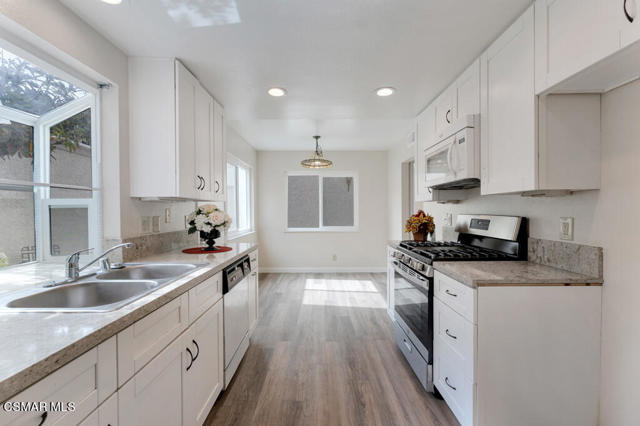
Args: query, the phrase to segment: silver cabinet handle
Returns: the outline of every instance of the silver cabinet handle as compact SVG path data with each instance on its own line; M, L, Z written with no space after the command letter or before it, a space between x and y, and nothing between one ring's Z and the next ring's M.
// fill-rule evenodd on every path
M446 289L445 292L446 294L451 296L454 297L458 297L458 295L449 291L449 289Z
M455 336L449 333L449 329L446 329L445 332L447 335L453 339L457 339L457 336Z
M449 387L455 391L457 390L457 388L453 386L449 383L448 377L445 377L445 382Z

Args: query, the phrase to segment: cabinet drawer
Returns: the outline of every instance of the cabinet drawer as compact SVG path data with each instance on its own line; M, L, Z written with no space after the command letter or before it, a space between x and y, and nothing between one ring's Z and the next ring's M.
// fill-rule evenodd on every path
M190 290L188 293L189 301L189 322L191 323L201 316L204 312L215 304L222 296L222 272L220 272L209 278Z
M477 323L475 314L476 296L476 290L469 287L437 271L434 276L435 288L435 295L439 300L443 302L465 318L473 323Z
M48 406L41 411L23 411L19 412L0 410L0 425L39 425L44 420L45 424L68 425L76 425L98 407L101 400L115 391L115 381L108 379L116 375L115 354L116 346L114 337L97 346L64 366L9 400L11 402L46 402ZM67 403L73 403L75 407L74 411L65 411Z
M443 349L434 353L434 383L458 420L462 426L472 426L473 422L475 386L472 381L465 378L462 369L455 363L455 357L451 357L451 352L445 345Z
M118 384L121 386L145 365L174 339L180 335L186 328L189 322L188 309L189 295L185 293L135 323L117 335L118 347Z
M463 372L466 379L470 380L475 383L474 368L474 359L476 331L476 326L467 320L443 303L436 299L434 303L434 351L438 352L442 346L447 346L451 353L452 359Z

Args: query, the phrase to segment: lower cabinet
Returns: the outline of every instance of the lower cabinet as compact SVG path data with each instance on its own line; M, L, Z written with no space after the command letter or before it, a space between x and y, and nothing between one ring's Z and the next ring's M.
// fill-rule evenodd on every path
M220 300L192 325L186 332L183 341L188 357L189 364L182 370L182 377L183 425L202 425L215 402L223 387L224 379L223 361L224 357L223 346L223 304Z
M118 396L116 392L110 397L81 423L80 426L118 426Z
M179 338L174 341L128 381L118 392L119 426L157 425L172 426L182 425L182 397L183 393L182 380L183 372L190 362L189 354L185 350L185 338Z
M119 414L120 426L161 424L165 426L178 425L202 425L222 389L223 385L223 304L221 299L183 333L136 374L119 390Z
M0 410L0 425L76 425L80 423L88 416L110 395L116 391L116 342L114 336L59 369L14 397L10 398L7 402L43 402L47 405L40 411L26 411ZM67 404L74 403L73 408Z
M248 278L249 296L248 294L249 314L249 335L251 335L256 327L259 313L259 293L258 270L258 255L256 250L250 256L251 268L252 272Z
M600 349L601 287L592 285L518 284L481 285L477 288L471 288L437 271L435 275L434 326L434 383L462 426L536 426L541 425L594 426L598 424Z

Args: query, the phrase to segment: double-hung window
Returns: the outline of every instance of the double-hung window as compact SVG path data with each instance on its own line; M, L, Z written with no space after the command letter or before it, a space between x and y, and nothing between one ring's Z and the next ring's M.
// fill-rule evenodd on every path
M99 149L96 130L96 90L83 82L76 81L17 48L0 41L0 221L0 267L35 261L61 260L70 253L85 248L101 249L100 210L100 184Z
M228 153L227 158L227 212L232 219L232 223L227 234L230 239L253 231L253 175L252 168L247 164Z
M341 232L354 232L358 230L358 175L354 172L322 171L324 172L288 172L286 186L287 210L287 232L313 232L318 231Z

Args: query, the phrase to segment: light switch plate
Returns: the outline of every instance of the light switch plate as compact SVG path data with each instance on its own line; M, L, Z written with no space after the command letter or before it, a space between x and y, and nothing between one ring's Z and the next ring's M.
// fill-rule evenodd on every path
M565 240L572 241L574 238L574 217L561 217L560 232L560 239Z
M153 233L157 233L160 232L159 225L160 221L160 217L158 216L153 216L152 219L152 229Z
M169 208L165 208L164 213L164 221L166 224L171 223L171 209Z
M141 219L141 232L144 233L151 233L151 217L149 216L142 216Z
M452 226L452 213L445 213L444 221L444 225L447 226Z

